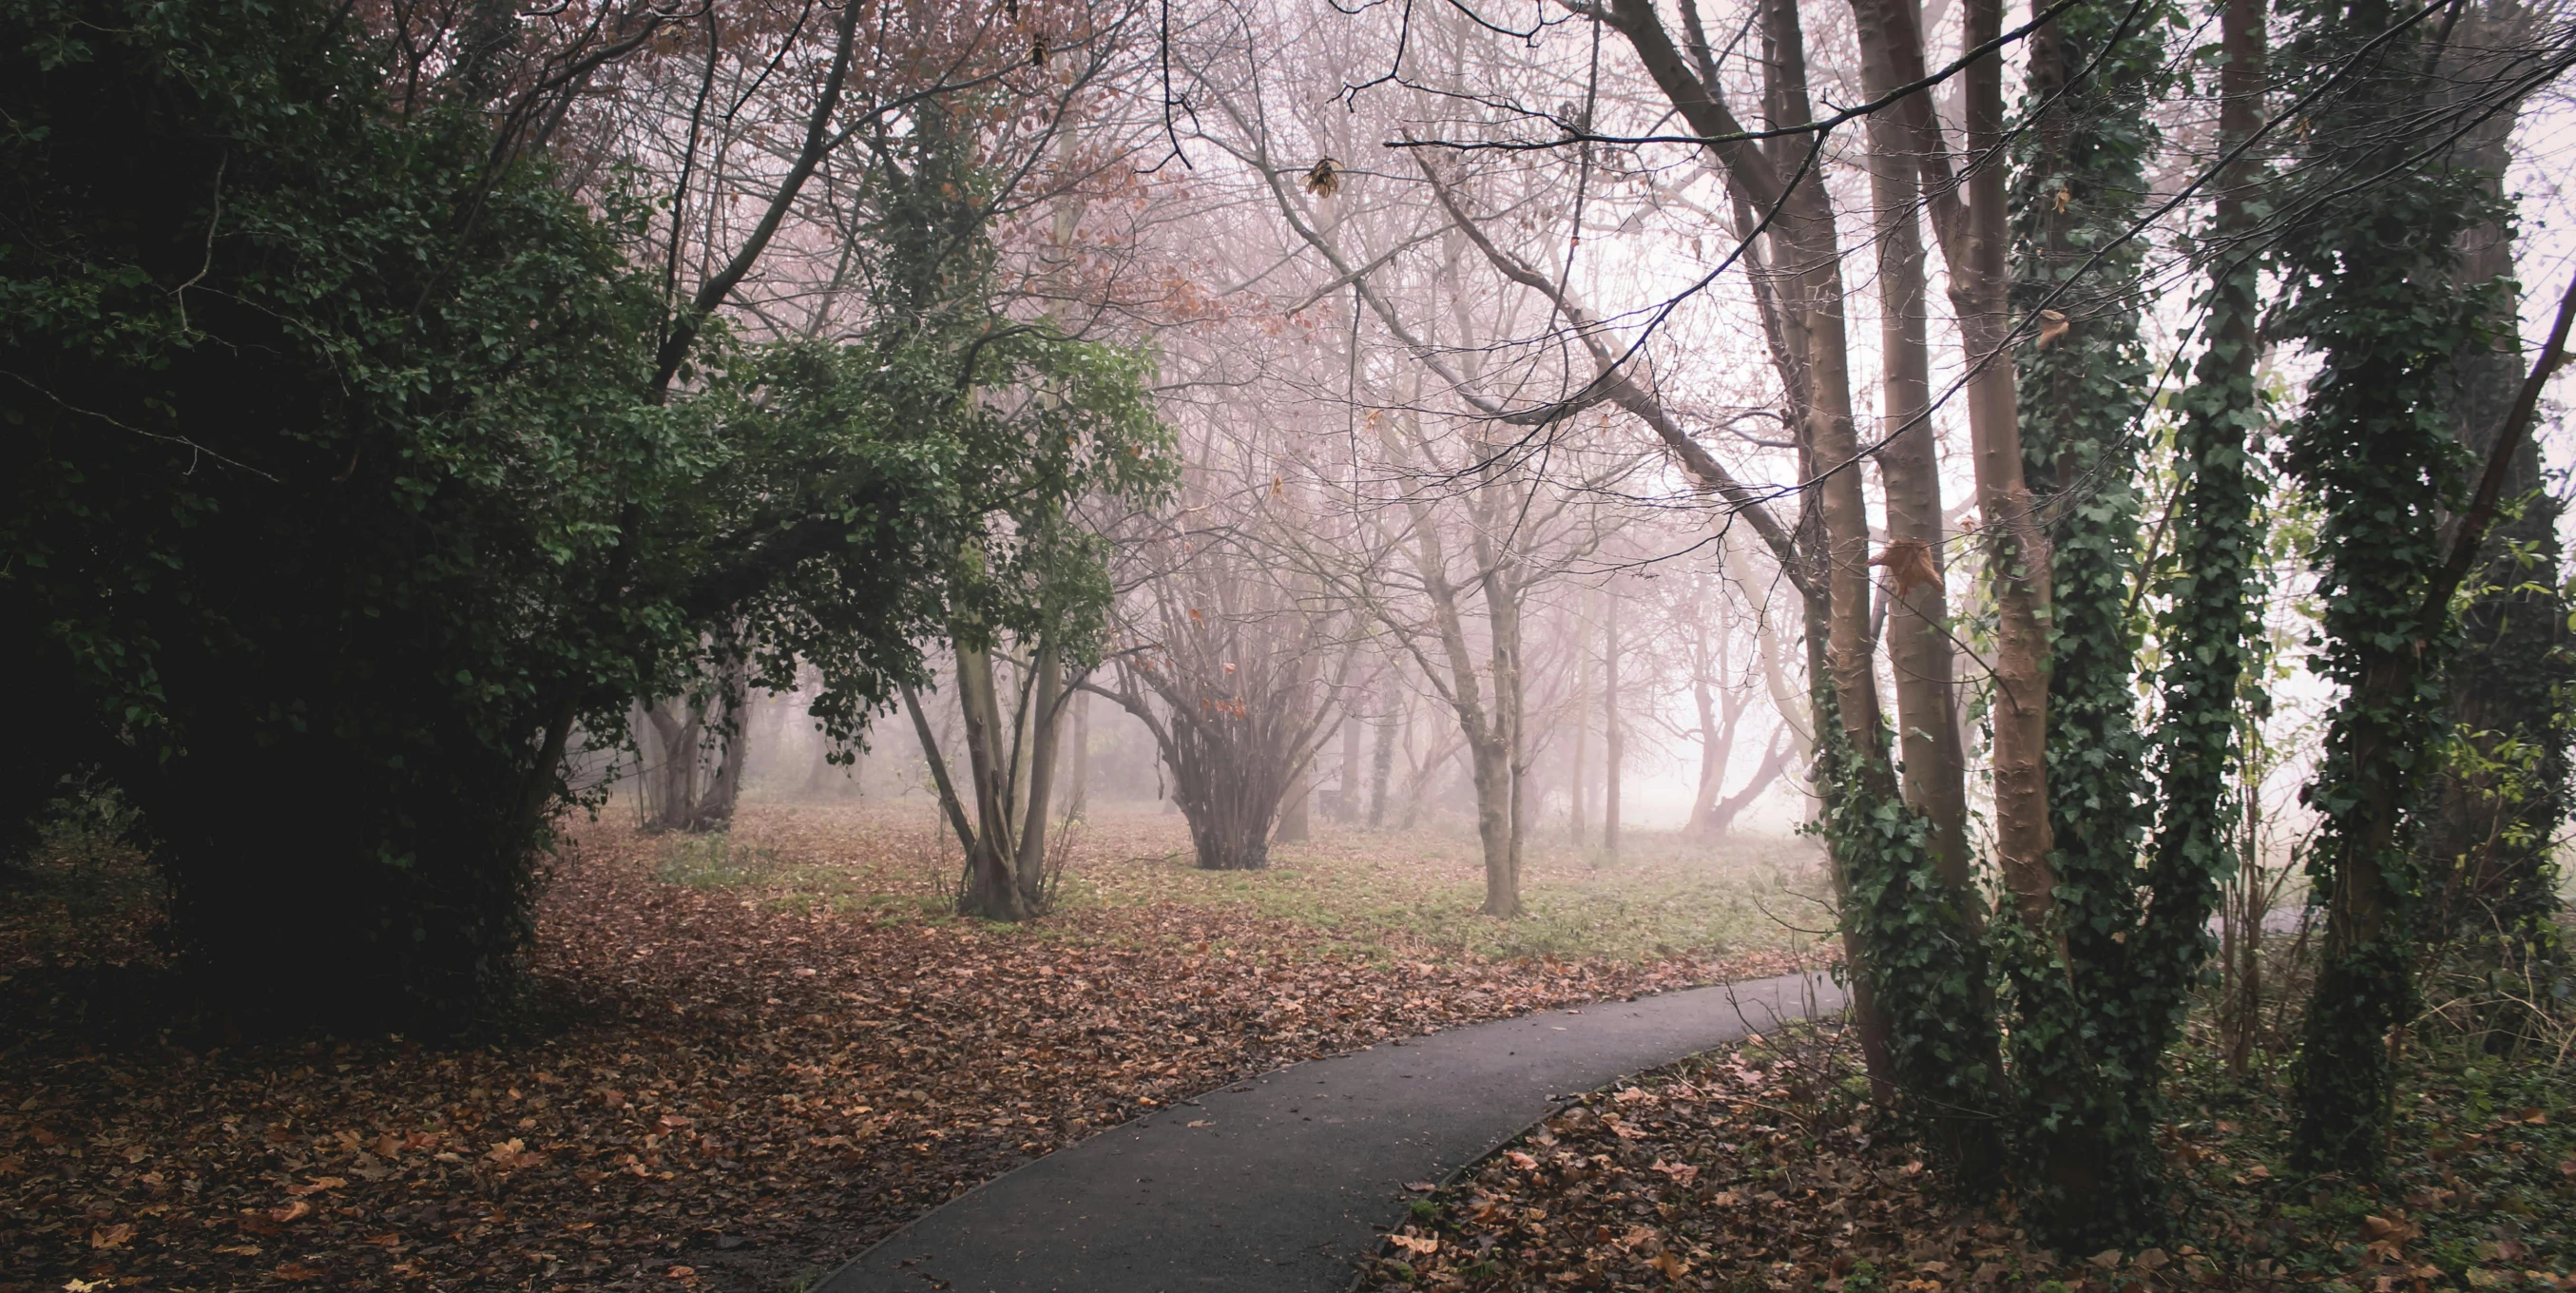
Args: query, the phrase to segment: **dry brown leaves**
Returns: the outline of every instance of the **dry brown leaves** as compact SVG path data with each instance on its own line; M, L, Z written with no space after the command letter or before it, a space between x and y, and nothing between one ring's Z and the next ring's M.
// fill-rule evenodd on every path
M2297 1288L2408 1293L2458 1287L2576 1290L2576 1276L2547 1251L2560 1238L2545 1205L2489 1196L2472 1232L2448 1243L2448 1268L2433 1264L2424 1227L2390 1202L2367 1216L2312 1184L2290 1190L2259 1162L2232 1162L2215 1144L2246 1156L2257 1141L2283 1138L2229 1120L2195 1121L2165 1136L2178 1233L2202 1243L2068 1256L2036 1247L2007 1215L1950 1202L1904 1144L1871 1138L1855 1039L1846 1028L1798 1028L1691 1059L1581 1099L1415 1207L1415 1221L1394 1234L1362 1284L1371 1293L1409 1288L1501 1293L1672 1289L1846 1293L2139 1293L2188 1288L2244 1293ZM2510 1111L2503 1133L2528 1136L2546 1115L2538 1109ZM2453 1202L2419 1190L2410 1204L2432 1210ZM2455 1152L2477 1135L2442 1142ZM2480 1182L2451 1174L2463 1191Z
M2107 1254L2106 1263L2060 1262L2008 1226L1944 1202L1903 1146L1874 1142L1845 1084L1852 1067L1844 1029L1755 1039L1581 1098L1424 1205L1373 1269L1367 1287L1496 1290L1899 1290L1903 1293L2034 1288L2053 1278L2069 1289L2149 1289L2181 1284L2199 1259L2192 1253Z
M131 914L101 917L72 939L0 941L0 1177L0 1293L34 1293L82 1279L118 1289L768 1289L851 1256L877 1237L994 1174L1151 1108L1278 1065L1472 1020L1788 968L1784 958L1673 959L1649 965L1348 960L1315 953L1315 935L1291 923L1173 904L1086 911L1027 930L775 910L726 890L700 891L652 881L649 841L595 826L565 858L543 905L533 975L536 1022L511 1039L453 1048L394 1039L208 1045L143 1027L140 1042L111 1043L65 975L124 960L163 974Z

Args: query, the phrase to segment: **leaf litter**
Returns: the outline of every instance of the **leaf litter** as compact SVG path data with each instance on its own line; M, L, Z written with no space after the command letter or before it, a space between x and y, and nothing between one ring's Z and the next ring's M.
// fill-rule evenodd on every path
M2545 1101L2546 1066L2503 1081L2494 1067L2447 1073L2418 1063L2393 1179L2385 1189L2353 1189L2332 1178L2300 1179L2281 1165L2291 1115L2274 1084L2237 1082L2191 1051L2167 1096L2177 1120L2161 1132L2173 1222L2164 1245L2074 1255L2036 1245L2008 1211L1953 1198L1903 1139L1875 1134L1852 1029L1796 1023L1584 1095L1423 1200L1363 1271L1362 1293L1417 1289L1510 1293L1706 1290L1730 1293L2141 1293L2186 1289L2417 1293L2446 1289L2576 1289L2576 1145Z
M1160 901L1088 907L1019 930L836 905L763 903L732 889L666 883L664 842L603 822L576 832L541 903L527 1020L472 1045L386 1037L262 1042L179 1026L151 994L172 976L150 924L127 905L91 911L13 902L0 933L0 1293L63 1289L775 1289L829 1267L978 1182L1139 1114L1278 1066L1457 1024L1795 968L1788 953L1682 953L1641 960L1488 958L1381 939L1390 955L1360 956L1306 924L1232 907Z

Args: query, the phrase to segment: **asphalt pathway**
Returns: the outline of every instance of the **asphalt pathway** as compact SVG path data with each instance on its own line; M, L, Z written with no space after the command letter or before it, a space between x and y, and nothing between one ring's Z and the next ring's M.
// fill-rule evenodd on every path
M1355 1262L1405 1216L1408 1186L1443 1180L1551 1113L1557 1100L1769 1028L1778 1019L1840 1010L1841 992L1821 977L1787 976L1538 1014L1449 1030L1280 1070L1150 1114L993 1180L889 1237L825 1280L816 1293L1173 1293L1221 1289L1235 1293L1340 1293L1352 1283Z

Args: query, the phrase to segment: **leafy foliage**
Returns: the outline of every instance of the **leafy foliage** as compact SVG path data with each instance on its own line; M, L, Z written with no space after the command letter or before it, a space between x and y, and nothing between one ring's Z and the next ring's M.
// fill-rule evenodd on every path
M1973 911L1978 895L1957 892L1943 877L1930 849L1930 822L1863 769L1837 724L1825 724L1821 754L1826 763L1828 792L1821 829L1839 869L1841 924L1855 945L1854 968L1885 1027L1889 1070L1897 1087L1894 1114L1922 1137L1963 1188L1981 1193L2001 1178L1997 1122L2007 1090L1985 947Z
M2130 944L2148 904L2138 845L2153 808L2139 793L2147 743L2137 724L2139 481L2153 373L2139 335L2141 242L2129 235L2147 195L2145 167L2161 136L2146 109L2170 88L2162 29L2181 20L2176 7L2083 5L2056 18L2035 60L2015 170L2016 303L2043 323L2016 358L2026 478L2046 502L2054 621L2049 673L2047 760L2055 902L2050 929L2025 929L2010 909L1998 919L1996 961L2006 974L2018 1111L2014 1122L2029 1204L2053 1238L2081 1244L2123 1237L2152 1222L2135 1211L2153 1177L2151 1090L2164 1036L2156 1021L2176 1009L2197 968L2141 978L2130 963ZM2208 894L2151 892L2159 920L2206 920Z
M2323 517L2313 561L2319 574L2323 632L2311 667L2342 690L2305 803L2319 815L2309 871L2332 904L2323 961L2308 1015L2298 1145L2305 1162L2375 1176L2381 1163L2392 1074L2385 1035L2414 1008L2409 920L2422 882L2410 840L2412 808L2439 753L2444 698L2440 670L2456 648L2447 607L2426 608L2431 575L2444 562L2441 517L2466 455L2452 427L2445 396L2453 357L2480 341L2500 284L2459 284L2450 273L2459 233L2487 215L2484 185L2436 156L2392 171L2360 194L2343 192L2354 174L2383 172L2405 155L2411 135L2397 126L2423 101L2421 34L2401 33L2365 57L2355 50L2399 21L2392 8L2371 3L2301 6L2290 55L2304 66L2358 57L2357 87L2319 111L2292 188L2304 210L2279 251L2289 294L2269 332L2304 342L2320 360L2301 414L2284 433L2281 465L2316 496Z
M19 391L5 413L24 453L11 476L1 619L15 676L61 680L41 700L62 739L20 756L12 793L41 792L71 766L102 764L149 818L177 896L182 936L244 992L293 981L292 964L339 964L332 988L454 1003L488 996L526 931L535 748L544 680L582 647L560 635L559 608L587 593L632 468L669 435L634 399L656 303L619 251L631 209L596 218L527 165L487 171L482 127L461 110L395 120L374 99L366 51L335 33L321 5L27 3L0 10L9 236L0 254L0 367ZM285 794L312 807L280 814Z
M750 344L711 329L673 402L652 383L663 294L635 262L641 208L613 189L588 208L534 160L495 161L489 125L468 101L389 111L370 46L315 0L14 0L0 11L6 241L0 248L0 373L23 392L4 411L29 453L10 481L0 572L0 651L18 676L68 680L38 700L56 742L12 751L11 794L41 798L65 770L98 765L144 811L177 894L176 930L227 995L307 1013L415 1013L450 1024L487 1008L512 980L549 810L569 797L557 757L577 725L592 744L616 744L633 700L684 693L749 654L761 683L783 683L791 656L823 673L826 718L845 737L922 665L915 644L967 602L991 620L1099 624L1097 549L1009 526L1094 488L1144 488L1164 470L1163 439L1142 395L1149 357L1017 325L929 332L896 324L856 345Z

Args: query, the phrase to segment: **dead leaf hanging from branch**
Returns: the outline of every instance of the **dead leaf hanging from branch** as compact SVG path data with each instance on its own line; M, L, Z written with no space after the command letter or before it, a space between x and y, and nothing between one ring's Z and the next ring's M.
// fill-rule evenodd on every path
M1900 599L1910 594L1915 588L1940 583L1941 576L1927 542L1919 539L1902 539L1892 541L1868 564L1887 568L1896 585L1896 594Z
M1309 193L1320 198L1331 198L1337 194L1340 183L1340 175L1337 162L1328 155L1318 160L1305 176L1303 183Z

